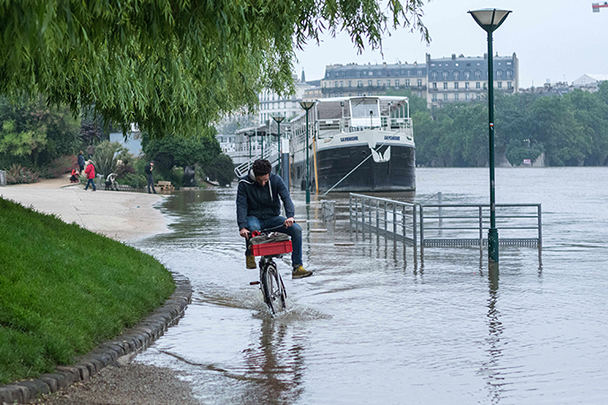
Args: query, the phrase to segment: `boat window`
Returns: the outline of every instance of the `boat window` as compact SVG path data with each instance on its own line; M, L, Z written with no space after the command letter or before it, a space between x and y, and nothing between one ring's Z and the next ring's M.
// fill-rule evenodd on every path
M371 126L375 127L380 126L380 117L378 99L356 99L350 101L352 122L353 126L363 127L367 127Z

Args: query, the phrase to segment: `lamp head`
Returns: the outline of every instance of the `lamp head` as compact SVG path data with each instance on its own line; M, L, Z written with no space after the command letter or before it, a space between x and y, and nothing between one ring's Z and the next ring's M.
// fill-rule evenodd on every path
M303 109L307 111L311 109L314 106L315 102L313 101L302 101L299 103Z
M496 30L504 21L508 15L512 11L508 10L503 10L492 8L486 8L488 9L483 9L468 11L481 28L490 33Z
M272 116L273 120L279 124L286 118L282 116Z

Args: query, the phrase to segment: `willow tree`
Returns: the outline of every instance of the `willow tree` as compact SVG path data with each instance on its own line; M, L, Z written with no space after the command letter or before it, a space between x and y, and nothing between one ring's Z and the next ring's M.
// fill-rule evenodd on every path
M292 89L294 51L309 41L317 41L321 33L347 32L358 49L381 47L381 38L386 32L401 25L418 32L428 41L428 33L421 20L423 0L96 0L36 0L22 1L0 0L0 95L43 94L50 103L67 103L75 113L85 106L94 106L96 113L107 119L125 125L137 123L151 134L184 133L205 125L220 115L244 106L252 109L257 103L257 94L264 87L279 93L289 93Z

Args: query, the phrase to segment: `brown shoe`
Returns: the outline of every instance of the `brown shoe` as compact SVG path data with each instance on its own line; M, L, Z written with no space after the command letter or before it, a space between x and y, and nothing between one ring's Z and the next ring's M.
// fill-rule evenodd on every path
M297 279L307 277L312 275L314 273L311 271L306 271L302 265L299 265L295 267L294 268L292 272L292 279Z
M255 259L255 256L251 255L247 255L246 258L246 267L249 269L254 269L257 267Z

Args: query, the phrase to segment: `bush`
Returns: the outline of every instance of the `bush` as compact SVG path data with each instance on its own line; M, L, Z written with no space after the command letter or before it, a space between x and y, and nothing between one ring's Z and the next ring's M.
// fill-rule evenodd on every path
M228 156L224 154L219 154L207 165L203 168L211 180L215 180L222 186L229 185L234 177L234 165L232 159Z
M105 141L96 146L95 153L93 161L96 169L96 174L100 174L106 177L111 173L116 173L118 170L121 162L123 166L127 166L131 162L133 158L126 147L117 142ZM121 169L123 173L127 172L126 168Z
M56 158L50 163L42 168L40 172L40 177L45 178L57 178L67 173L70 173L73 168L77 167L77 157L73 155L69 155Z
M39 181L39 172L35 171L36 170L26 168L20 165L14 164L7 170L6 177L7 175L7 184L17 184L34 183Z

